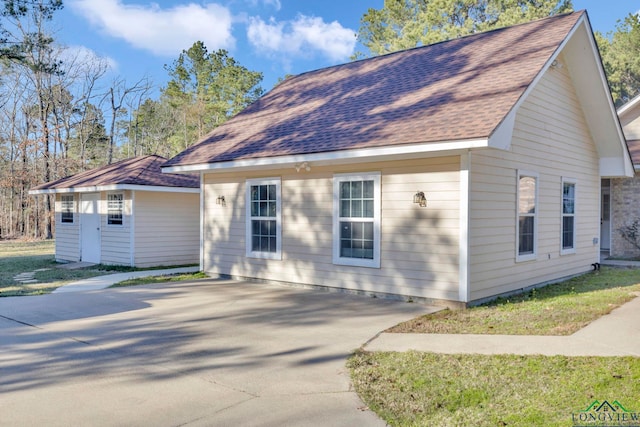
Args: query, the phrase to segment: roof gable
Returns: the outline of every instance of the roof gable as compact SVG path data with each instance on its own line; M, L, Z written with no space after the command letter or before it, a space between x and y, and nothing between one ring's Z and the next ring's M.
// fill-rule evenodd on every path
M483 33L306 73L286 80L226 123L215 129L201 141L169 161L166 166L193 165L269 157L286 156L419 143L487 139L506 116L565 38L584 12L577 12Z
M30 192L32 194L51 193L67 191L99 191L106 188L117 186L121 189L137 187L165 187L175 189L183 188L194 189L199 188L199 177L187 175L179 175L162 173L161 166L167 161L163 156L149 155L124 160L108 165L83 172L34 187Z

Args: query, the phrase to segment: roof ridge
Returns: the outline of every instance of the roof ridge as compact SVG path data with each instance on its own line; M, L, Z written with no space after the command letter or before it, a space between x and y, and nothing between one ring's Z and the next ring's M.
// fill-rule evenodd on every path
M389 52L374 56L355 60L339 64L324 67L303 72L286 79L274 88L287 82L292 81L302 76L332 69L336 69L367 61L375 60L412 51L431 47L450 42L488 34L532 24L540 22L545 20L556 19L573 14L582 14L586 13L586 9L582 9L577 11L567 12L562 14L552 15L526 22L522 22L517 24L505 26L484 31L473 33L458 37L440 41L426 45L416 46L400 50Z

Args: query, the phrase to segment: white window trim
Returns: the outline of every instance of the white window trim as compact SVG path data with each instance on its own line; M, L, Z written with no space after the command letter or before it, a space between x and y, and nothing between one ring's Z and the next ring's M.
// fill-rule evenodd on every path
M522 170L517 170L516 189L516 223L515 246L515 250L516 262L522 262L536 260L538 251L538 219L540 210L538 193L540 185L539 176L537 172ZM536 182L535 191L535 210L534 219L533 254L528 254L520 255L519 252L520 235L519 231L520 203L520 188L519 184L522 177L528 177L535 178Z
M115 192L111 193L108 193L106 199L106 213L105 220L107 227L119 228L123 228L125 225L125 214L126 198L124 192ZM122 224L109 224L109 195L122 195Z
M333 264L374 268L380 268L381 224L381 176L380 172L371 172L367 173L345 174L335 174L333 181ZM340 183L346 181L357 181L360 180L374 180L374 216L373 220L374 232L374 254L371 260L366 259L348 258L340 256L340 218L339 214L340 210L340 198L339 193Z
M281 199L281 178L260 178L258 179L247 179L245 185L245 202L246 206L245 215L245 223L246 257L252 258L282 260L282 232L281 209L282 202ZM252 250L252 242L251 187L257 185L276 185L276 252L261 252Z
M577 227L577 205L578 199L577 195L578 191L577 184L577 179L562 177L561 185L560 204L560 255L576 254ZM564 223L563 219L565 215L563 211L563 201L564 185L565 183L574 184L574 211L573 215L572 215L574 219L573 224L573 247L568 249L563 248L563 223Z
M60 225L65 226L71 226L76 225L76 217L77 219L76 210L76 200L75 195L71 194L67 194L65 195L61 195L60 200ZM64 204L63 197L71 197L71 201L72 205L71 209L72 217L72 222L64 222L62 219L62 215L64 211Z

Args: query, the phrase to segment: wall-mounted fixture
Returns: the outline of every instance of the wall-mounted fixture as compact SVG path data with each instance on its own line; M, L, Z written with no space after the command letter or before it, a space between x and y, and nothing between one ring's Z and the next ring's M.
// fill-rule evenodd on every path
M417 204L421 207L426 207L427 205L427 200L425 195L423 191L419 191L417 192L416 192L413 198L413 203Z
M303 169L306 170L308 173L311 169L311 168L307 161L300 163L299 163L294 166L296 170L296 172L301 172L299 171Z
M557 59L555 59L551 64L551 68L557 69L561 69L563 68L563 64Z
M217 205L226 206L225 196L218 196L216 199L216 203Z

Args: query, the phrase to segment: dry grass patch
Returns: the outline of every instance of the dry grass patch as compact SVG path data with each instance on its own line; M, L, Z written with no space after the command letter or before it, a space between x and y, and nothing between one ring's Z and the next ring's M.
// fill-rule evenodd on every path
M489 334L526 335L570 335L596 319L634 298L640 290L640 269L603 268L600 272L589 273L566 281L505 298L500 298L487 304L458 311L446 310L416 318L391 328L386 332L411 333Z

